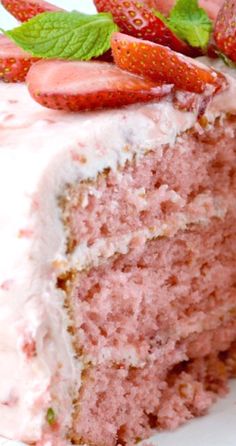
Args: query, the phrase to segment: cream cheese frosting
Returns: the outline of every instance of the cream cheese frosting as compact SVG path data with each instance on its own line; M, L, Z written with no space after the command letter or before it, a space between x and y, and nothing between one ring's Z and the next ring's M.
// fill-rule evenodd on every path
M168 99L160 102L105 112L80 114L70 114L48 110L33 102L24 85L0 85L0 170L0 244L1 248L0 273L0 435L7 438L20 440L28 443L39 441L46 430L47 423L46 418L47 410L52 407L62 428L60 436L64 435L70 423L72 401L80 386L80 373L83 365L74 357L71 338L67 332L68 318L63 306L63 294L56 286L56 279L59 273L68 268L66 253L66 233L62 225L58 201L66 185L80 180L96 177L98 173L109 167L115 170L135 155L140 156L151 148L167 144L173 145L180 134L195 125L197 113L178 111ZM211 120L225 112L236 113L236 104L233 98L236 92L236 81L229 76L229 88L210 103L206 115ZM81 254L78 250L78 257L71 260L70 268L77 264ZM103 249L108 250L112 247L107 245ZM53 444L49 438L47 445Z

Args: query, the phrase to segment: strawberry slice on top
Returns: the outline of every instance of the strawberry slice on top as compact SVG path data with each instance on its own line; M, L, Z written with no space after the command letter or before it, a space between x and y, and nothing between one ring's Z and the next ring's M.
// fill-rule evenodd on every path
M56 60L40 61L32 67L27 77L27 83L31 96L42 105L49 108L76 112L86 110L95 110L105 108L115 108L140 102L156 101L169 94L172 91L173 85L165 85L147 80L135 75L130 74L121 70L113 64L102 62L76 62Z
M93 0L99 12L110 12L112 15L115 22L119 27L120 31L129 35L146 40L149 40L169 47L178 52L188 55L193 55L193 49L186 43L177 37L166 25L161 19L154 14L151 10L138 0Z
M1 3L8 12L15 17L18 21L23 22L27 21L33 17L41 13L46 12L53 12L62 10L62 9L45 1L41 0L1 0Z
M183 55L177 53L166 47L147 41L134 38L121 33L114 33L112 39L112 49L115 62L121 69L143 76L155 82L162 82L173 83L177 89L183 90L195 93L201 93L205 92L214 93L224 87L227 83L223 74L219 73L214 70L204 66L198 62Z
M39 60L34 58L24 51L18 47L9 39L3 35L0 35L0 80L7 82L24 82L27 74L32 64Z
M214 35L215 41L218 48L227 56L235 62L236 62L236 0L225 0L223 5L218 14L217 19L215 24Z

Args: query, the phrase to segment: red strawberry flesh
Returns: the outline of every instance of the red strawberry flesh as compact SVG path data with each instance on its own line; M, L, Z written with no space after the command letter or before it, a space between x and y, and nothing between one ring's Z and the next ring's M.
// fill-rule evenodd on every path
M215 25L214 34L215 41L218 48L227 56L235 62L236 62L236 0L226 0L223 5L219 12Z
M4 36L0 34L0 80L7 82L21 82L25 81L26 76L32 64L39 60L34 58L21 49L16 46L11 40Z
M86 110L93 110L105 108L114 108L132 104L138 102L147 102L160 99L172 91L172 85L161 85L130 74L119 69L115 65L103 62L81 62L59 61L40 61L32 67L27 78L27 82L29 90L33 98L42 105L48 108L66 110L75 112Z
M143 5L139 0L95 0L96 7L99 12L110 12L112 15L114 20L119 27L120 31L129 35L146 40L149 40L169 47L176 51L180 52L187 55L193 55L194 53L192 49L187 44L181 40L167 27L163 21L152 13L152 10Z
M143 76L155 82L160 82L173 83L177 89L198 93L202 93L206 91L208 86L212 86L211 91L216 92L226 84L225 76L187 57L177 53L168 48L151 42L138 39L119 33L114 33L112 39L112 45L113 55L115 62L119 68L123 69L135 74Z
M45 1L39 0L0 0L5 9L19 21L24 22L41 13L46 12L54 12L62 9L49 3Z

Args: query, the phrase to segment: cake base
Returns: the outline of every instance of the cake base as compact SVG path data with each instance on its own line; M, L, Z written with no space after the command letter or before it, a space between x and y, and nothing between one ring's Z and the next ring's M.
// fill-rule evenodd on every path
M86 363L80 392L78 396L74 418L73 440L77 443L112 445L130 443L149 436L153 428L164 429L173 429L192 417L205 414L218 395L223 395L227 389L227 380L236 372L236 346L233 342L236 336L235 274L236 270L234 258L236 248L235 217L229 215L224 222L217 219L206 226L194 225L187 231L180 231L174 237L157 239L134 247L128 255L119 255L97 268L78 274L74 280L70 303L70 308L76 332L76 346L78 354Z
M227 380L232 376L236 376L236 345L232 344L231 349L218 355L210 355L206 357L180 363L172 369L163 377L159 371L157 363L142 369L131 368L128 370L121 366L115 366L108 370L105 366L85 372L83 389L80 396L81 398L74 421L74 428L71 435L73 444L106 445L133 445L139 440L150 437L156 429L160 431L164 429L174 429L183 423L197 416L205 415L216 400L216 396L225 396L228 390ZM90 405L86 404L89 399ZM116 407L118 401L120 406Z

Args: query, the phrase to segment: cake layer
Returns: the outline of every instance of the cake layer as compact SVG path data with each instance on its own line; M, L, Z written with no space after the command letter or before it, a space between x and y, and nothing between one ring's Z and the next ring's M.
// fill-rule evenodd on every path
M236 315L236 283L235 279L236 269L235 261L236 243L235 225L236 221L236 210L223 220L215 218L207 225L191 225L187 231L180 231L174 236L169 238L165 237L146 242L143 238L137 239L132 245L128 254L118 254L100 266L78 274L73 277L71 295L69 299L70 316L73 320L78 352L82 352L87 362L100 363L112 361L123 362L133 366L141 366L148 359L154 359L163 354L163 349L170 348L182 339L194 333L200 333L206 329L215 328L224 320L229 320Z
M76 408L71 436L75 444L95 444L109 446L121 444L133 445L136 441L150 436L153 429L172 429L193 417L205 414L215 400L217 395L226 395L228 378L236 375L236 346L229 341L235 338L236 322L233 327L222 326L221 330L215 331L214 336L210 333L204 333L204 339L214 353L188 361L184 345L171 352L168 358L164 357L162 362L151 362L142 368L127 368L123 365L89 367L83 373L83 381ZM199 351L203 343L201 337L196 337L196 344ZM217 353L221 347L228 349L221 353ZM208 338L213 338L211 343ZM228 350L232 344L231 350Z
M72 437L76 443L113 445L120 444L132 445L137 438L146 438L153 428L174 428L188 419L206 412L218 394L223 394L227 388L227 379L236 372L235 349L228 356L227 351L236 338L236 285L235 281L236 271L235 257L236 243L235 225L236 213L234 208L234 212L228 212L224 219L214 218L207 224L190 225L187 230L178 232L173 236L151 240L137 239L127 254L117 254L98 267L75 274L71 274L67 282L59 282L60 286L69 291L68 304L73 323L71 328L75 337L75 347L84 364L81 389L77 398Z
M215 208L215 212L227 210L230 203L236 192L236 154L235 149L236 127L236 119L232 117L218 122L213 126L203 119L204 128L199 126L198 131L193 130L178 138L175 145L157 146L143 157L127 162L125 167L116 172L110 170L100 175L96 181L86 181L69 187L61 202L64 222L69 229L68 249L71 254L77 247L77 256L81 262L86 246L90 249L98 241L101 246L101 239L120 239L127 234L148 229L151 232L155 233L155 228L163 223L170 222L174 214L180 212L190 221L202 220L210 214L210 208ZM83 249L78 249L82 245Z

